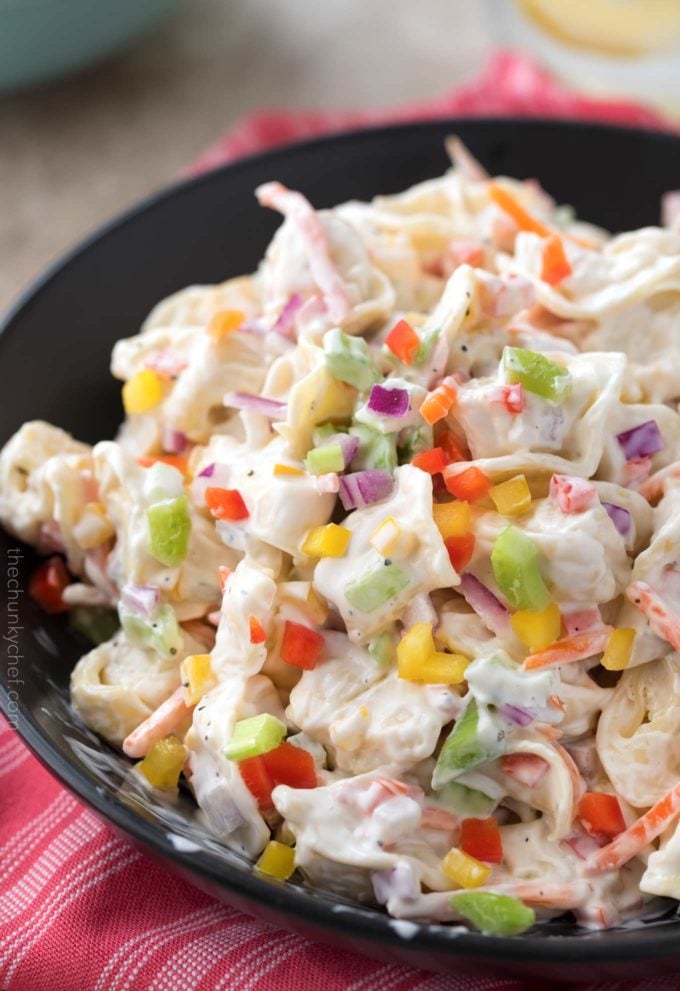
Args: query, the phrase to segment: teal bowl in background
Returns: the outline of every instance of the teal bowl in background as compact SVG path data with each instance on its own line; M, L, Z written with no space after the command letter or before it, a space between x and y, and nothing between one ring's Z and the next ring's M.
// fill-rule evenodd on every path
M176 5L177 0L0 0L0 93L41 83L91 64L117 51L147 30Z

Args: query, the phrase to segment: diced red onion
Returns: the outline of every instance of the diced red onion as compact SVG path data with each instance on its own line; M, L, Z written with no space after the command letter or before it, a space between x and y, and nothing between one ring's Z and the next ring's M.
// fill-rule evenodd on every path
M487 628L498 636L504 636L509 632L510 614L508 610L492 592L472 574L466 571L461 577L460 590L464 598L477 614Z
M150 352L147 356L144 362L144 368L154 370L160 375L171 379L175 378L187 367L188 363L186 359L178 352L170 348Z
M515 706L507 703L498 706L497 712L506 719L515 724L521 726L525 726L532 722L535 717L535 713L528 709Z
M658 426L655 420L649 420L637 426L618 434L617 439L624 453L627 460L638 459L650 456L662 450L665 445Z
M367 403L368 409L381 416L402 417L408 413L410 408L409 390L397 387L390 388L376 384L372 386Z
M339 493L343 507L348 511L352 509L361 508L373 504L389 497L392 493L394 486L394 480L390 472L385 469L369 469L343 476L339 478L340 486Z
M222 399L225 406L242 410L248 410L259 413L272 419L282 419L285 414L286 403L265 397L243 392L227 392Z
M232 796L229 788L226 782L220 782L201 795L200 805L209 820L210 824L218 835L228 835L246 822L245 818Z
M600 846L594 838L584 834L575 834L574 836L566 837L562 842L568 846L581 860L587 860L600 850Z
M295 293L290 298L284 307L271 329L275 332L289 339L294 339L295 321L297 315L304 303L304 299L301 294Z
M338 493L340 488L340 480L338 474L334 472L329 472L318 476L312 476L318 492L323 493Z
M411 865L407 862L399 862L393 869L371 873L371 879L375 897L378 904L384 905L393 897L409 901L417 899L421 893L420 884Z
M201 506L205 504L205 493L208 487L228 488L231 472L228 465L222 464L210 463L193 479L190 488L192 498L196 505Z
M570 611L565 609L562 610L562 621L568 637L574 636L578 634L601 628L603 625L602 618L598 608L596 607L591 609Z
M359 438L346 433L339 432L328 437L320 446L326 446L330 444L336 444L340 446L343 458L344 468L347 469L356 455L360 445Z
M123 586L121 590L121 601L124 606L133 612L145 617L150 618L160 604L160 592L158 586L148 585L129 584Z
M548 761L538 755L530 753L513 753L505 756L502 760L502 770L505 775L530 788L536 787L551 767Z
M626 509L620 506L603 501L601 504L606 511L620 535L626 537L630 534L633 523L631 513Z
M186 449L188 445L188 440L186 434L169 426L164 426L162 433L162 444L164 451L170 454L174 454L178 455L183 453Z

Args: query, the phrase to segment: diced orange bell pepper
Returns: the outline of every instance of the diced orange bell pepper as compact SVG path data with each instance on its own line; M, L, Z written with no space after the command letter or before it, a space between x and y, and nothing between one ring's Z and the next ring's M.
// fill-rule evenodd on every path
M458 499L473 502L486 497L491 487L491 480L479 469L473 466L460 473L444 478L447 490Z
M260 644L265 642L268 636L259 621L254 615L248 615L250 642L254 644Z
M467 854L484 863L501 864L503 857L502 841L497 821L493 816L484 819L472 818L463 819L461 823L460 848Z
M186 455L168 455L141 456L137 458L137 463L142 467L147 468L152 467L156 462L161 462L177 469L186 477L188 470L188 459Z
M310 670L316 667L325 643L324 637L315 631L303 625L290 621L286 621L281 647L281 658L287 663L305 670Z
M217 519L222 520L239 521L249 517L249 512L239 491L214 487L208 487L205 492L205 502L211 513Z
M562 239L559 235L553 234L547 240L543 249L541 279L551 285L557 285L565 278L572 274L572 268L566 256Z
M444 380L441 384L426 396L419 410L421 416L428 424L432 425L441 420L449 413L456 401L457 393L453 379L449 378Z
M220 342L225 336L237 330L246 321L246 314L238 310L220 310L213 315L207 327L207 331L216 342Z
M60 557L55 556L45 561L34 570L28 582L28 594L46 613L55 614L67 611L69 607L63 600L63 591L72 582L63 561Z
M405 364L410 365L413 361L416 353L421 343L420 339L409 323L404 319L400 319L390 331L385 340L386 347L390 350Z

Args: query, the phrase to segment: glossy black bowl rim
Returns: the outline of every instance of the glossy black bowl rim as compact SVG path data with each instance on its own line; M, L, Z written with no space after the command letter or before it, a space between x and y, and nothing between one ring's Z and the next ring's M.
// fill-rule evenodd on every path
M156 855L174 862L188 878L192 875L205 887L222 887L249 901L266 904L272 909L313 926L385 948L405 949L408 945L441 954L488 960L490 952L498 959L516 963L579 964L631 961L661 961L668 957L677 957L678 939L677 925L645 928L631 932L631 940L610 939L605 930L594 938L556 934L537 939L490 937L474 932L464 932L449 924L416 923L409 939L398 934L398 925L386 915L342 901L335 904L284 884L274 884L258 876L253 869L236 870L231 867L218 875L190 853L176 848L162 829L138 815L105 790L92 784L41 729L27 708L19 700L17 713L18 733L38 760L61 782L102 817ZM436 118L425 121L356 129L279 146L198 175L178 181L112 219L76 245L46 270L17 300L0 323L0 335L10 332L15 319L82 254L149 210L199 184L221 181L223 176L249 170L255 163L275 163L282 157L305 155L309 150L353 144L382 135L407 139L410 135L443 128L452 132L471 126L497 127L500 132L511 132L515 129L542 131L553 129L589 131L595 134L632 135L649 142L676 144L680 137L660 131L567 120L523 117L482 117ZM7 686L0 683L0 709L9 720Z

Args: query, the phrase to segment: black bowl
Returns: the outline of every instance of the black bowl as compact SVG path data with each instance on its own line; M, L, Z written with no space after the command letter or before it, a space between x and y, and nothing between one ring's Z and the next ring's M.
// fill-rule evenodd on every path
M348 134L290 147L240 162L174 188L139 207L92 238L47 275L7 318L0 342L0 443L26 420L44 417L90 442L113 435L121 417L118 387L108 374L110 348L116 339L134 334L154 303L187 284L215 282L254 269L279 220L271 213L258 208L251 190L268 179L278 179L305 192L317 207L399 190L443 171L447 163L442 141L456 131L492 173L538 178L559 201L573 204L582 216L616 231L658 222L660 194L677 185L680 174L680 139L666 135L577 124L508 120L423 123ZM667 973L680 965L680 924L667 904L643 923L606 932L587 932L565 921L543 925L516 939L492 939L451 926L396 923L383 914L292 883L283 885L254 874L250 864L222 847L196 822L189 798L166 804L134 787L127 762L84 727L69 707L68 683L71 667L89 645L67 629L62 617L45 617L25 595L21 599L21 683L9 683L9 664L0 673L0 704L31 749L56 776L116 828L205 890L253 914L317 939L393 961L446 972L536 976L547 983ZM31 552L23 547L23 581L34 561ZM5 560L15 541L0 533Z

